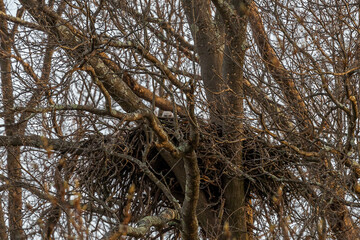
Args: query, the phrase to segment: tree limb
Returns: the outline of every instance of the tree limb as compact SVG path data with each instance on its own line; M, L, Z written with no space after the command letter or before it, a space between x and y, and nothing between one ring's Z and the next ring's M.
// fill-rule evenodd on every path
M302 97L297 89L293 80L289 73L280 61L270 43L267 35L260 15L254 2L250 6L249 11L250 9L249 20L253 35L263 59L265 65L273 77L279 85L286 98L286 99L298 121L301 126L309 131L313 130L312 129L312 123L306 106ZM311 132L306 132L309 134Z
M175 211L175 210L169 209L164 210L159 216L147 216L143 218L138 222L136 227L132 227L127 225L122 224L115 229L106 234L101 240L111 240L122 239L121 236L129 236L139 238L144 237L150 233L150 228L155 227L159 229L164 228L169 222L178 220L179 218L178 212Z

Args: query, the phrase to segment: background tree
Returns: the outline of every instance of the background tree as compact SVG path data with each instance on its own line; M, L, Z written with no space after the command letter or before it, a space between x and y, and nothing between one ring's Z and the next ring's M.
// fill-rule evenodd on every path
M16 2L0 0L1 124L0 203L0 239L119 239L125 235L136 238L229 239L359 239L359 202L360 186L358 101L359 97L359 4L354 1L248 1L192 0L172 1L135 0L49 1L23 0Z

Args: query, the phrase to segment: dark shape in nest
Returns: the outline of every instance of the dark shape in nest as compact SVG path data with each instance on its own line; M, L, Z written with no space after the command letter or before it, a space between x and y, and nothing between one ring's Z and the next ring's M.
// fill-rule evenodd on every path
M117 204L120 209L125 207L125 200L129 185L135 183L137 191L137 197L143 197L156 198L149 201L147 208L149 211L159 209L169 204L167 200L151 180L147 178L139 168L127 160L106 154L103 147L120 154L126 154L141 160L146 146L150 140L146 127L138 127L133 130L125 130L117 135L99 136L91 137L85 145L89 150L78 162L76 172L85 191L110 204ZM269 146L266 142L255 135L246 132L247 139L243 142L244 165L241 169L254 179L255 183L245 178L246 185L253 195L268 200L276 192L280 185L271 176L283 177L288 163L285 159L290 159L286 152ZM226 146L220 144L214 127L202 122L200 146L197 151L199 166L201 174L201 188L205 193L211 203L217 205L222 193L222 176L227 174L234 175L229 169L224 160L225 156ZM146 158L153 172L167 184L172 192L181 202L183 197L182 190L170 168L157 149L152 144ZM167 118L161 120L175 145L179 143L174 134L174 122ZM186 121L179 121L179 126L185 140L189 132L189 127ZM140 211L131 213L135 215L145 213Z

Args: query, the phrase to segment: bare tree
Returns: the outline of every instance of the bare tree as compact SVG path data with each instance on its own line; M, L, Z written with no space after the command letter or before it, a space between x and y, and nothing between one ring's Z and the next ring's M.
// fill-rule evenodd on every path
M273 1L169 0L47 1L21 0L17 2L0 0L1 131L0 192L0 239L120 239L124 237L142 239L359 239L360 202L359 121L359 3L354 1L295 1L279 0Z

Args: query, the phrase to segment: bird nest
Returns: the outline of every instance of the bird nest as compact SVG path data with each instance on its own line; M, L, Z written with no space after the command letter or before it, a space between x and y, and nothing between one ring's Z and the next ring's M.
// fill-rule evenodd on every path
M114 210L118 209L118 214L120 219L127 217L123 211L129 203L128 198L131 186L135 186L135 191L132 197L132 208L131 213L135 221L142 216L159 211L165 207L171 207L168 201L160 189L145 175L143 170L133 162L123 156L130 156L146 163L149 169L168 186L173 195L181 201L183 196L183 191L175 176L160 152L155 145L156 137L144 122L139 126L123 130L115 134L105 136L101 135L89 137L83 144L83 148L88 149L77 161L75 171L84 192L88 197L90 201L100 202L104 205L109 206ZM231 163L229 151L214 127L206 123L201 123L201 133L200 146L196 149L201 176L201 189L207 196L213 207L218 206L224 187L224 179L233 177L242 178L253 195L267 198L278 190L279 184L274 177L280 178L284 176L290 158L287 152L272 146L249 131L246 132L243 144L243 166L237 166L236 170ZM177 130L174 126L174 122L169 119L162 119L162 123L174 143L179 144L179 136L185 140L189 133L189 124L185 121L179 122Z

